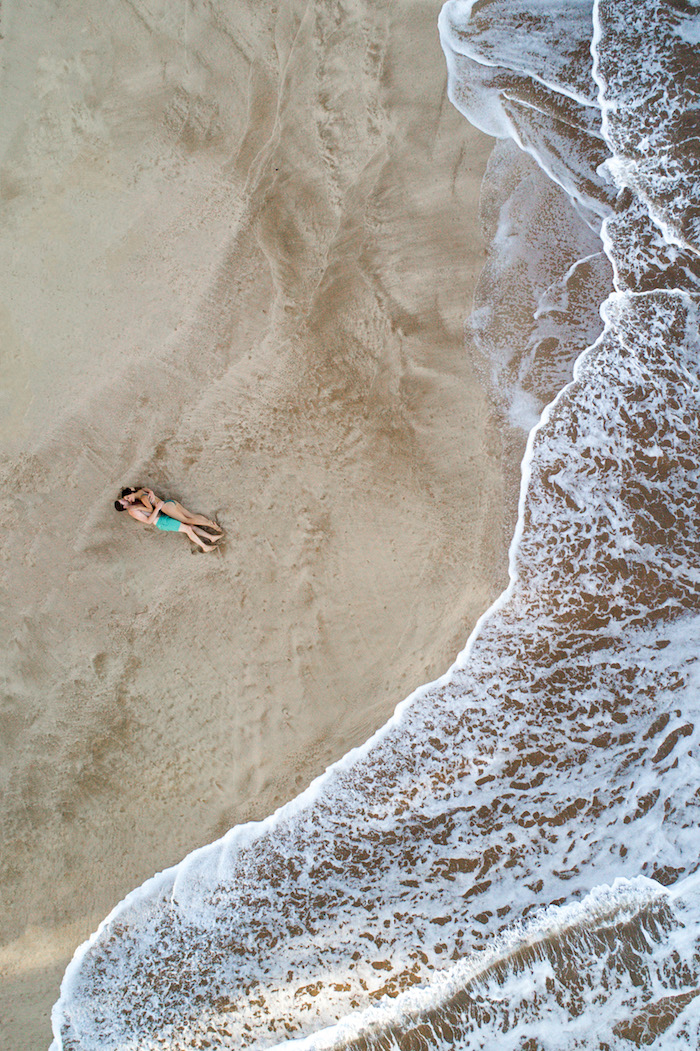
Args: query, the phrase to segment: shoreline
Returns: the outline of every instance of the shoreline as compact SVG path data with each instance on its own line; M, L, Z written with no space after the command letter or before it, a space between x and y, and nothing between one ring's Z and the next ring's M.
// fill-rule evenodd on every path
M0 239L2 258L17 253L3 304L14 355L9 387L13 410L1 466L12 496L4 556L12 595L7 623L3 833L9 854L1 878L7 904L0 954L2 1008L17 1051L49 1043L48 1014L71 953L129 890L238 823L266 816L375 731L416 687L443 674L507 579L507 516L499 440L475 351L464 346L463 325L483 257L476 206L490 141L468 126L448 102L436 24L440 4L413 2L397 17L357 2L342 30L292 2L265 14L241 4L226 31L193 17L185 30L167 21L138 27L124 4L108 26L83 28L77 7L59 25L26 25L14 10L6 45L18 55L12 113L16 136L3 161L5 173L25 173L5 206L9 232ZM219 520L228 532L224 552L193 561L184 539L125 525L111 509L115 489L139 481Z

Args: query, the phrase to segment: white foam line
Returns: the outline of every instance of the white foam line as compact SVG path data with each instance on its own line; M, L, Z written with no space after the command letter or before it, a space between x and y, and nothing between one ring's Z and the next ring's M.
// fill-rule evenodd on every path
M697 247L681 238L657 210L654 203L633 176L633 163L619 154L615 149L610 130L609 114L614 113L619 106L609 98L607 92L608 84L601 70L600 55L600 45L603 33L600 11L600 0L593 0L592 20L593 24L593 31L590 49L593 61L592 68L592 75L597 88L598 107L601 113L601 129L611 156L610 160L603 165L618 189L630 189L645 205L649 218L661 233L666 242L682 249L691 251L696 254L700 254Z
M438 29L442 47L445 52L445 40L449 39L449 47L455 54L459 54L486 68L500 68L530 78L550 90L588 108L594 105L593 101L585 95L574 90L567 90L558 82L541 76L532 70L504 61L492 61L478 52L470 48L461 40L459 48L454 41L452 25L448 23L448 14L447 9L458 5L467 10L466 21L471 16L471 12L474 6L480 0L446 0L438 16Z
M599 46L602 35L602 27L599 9L599 0L593 0L592 19L593 29L590 48L592 59L592 77L597 87L598 105L601 112L601 130L610 149L607 114L609 104L606 100L605 91L607 84L600 70L600 61Z
M565 90L555 83L550 83L534 74L503 65L489 62L473 55L467 50L460 50L453 46L444 27L446 20L445 10L450 4L461 0L448 0L439 15L438 24L440 39L448 70L448 80L447 93L450 101L458 111L475 126L486 133L495 137L511 138L522 151L532 157L544 173L569 196L585 208L596 213L602 221L609 211L607 206L595 200L581 196L573 183L562 179L550 168L534 147L524 143L508 115L499 104L499 122L503 131L502 137L494 133L493 127L486 122L479 123L477 115L473 113L467 114L460 106L455 96L453 85L459 80L455 67L453 56L459 54L486 68L511 68L511 72L518 72L533 79L549 89L580 104L591 106L590 100L580 99ZM469 13L476 0L467 0Z
M604 339L612 327L612 321L602 314L604 307L613 297L617 298L618 293L613 293L601 307L601 313L604 323L604 329L594 343L583 350L574 363L572 380L565 384L552 401L545 406L538 421L529 432L525 452L521 466L521 482L518 507L518 518L509 550L509 583L504 591L478 620L466 644L447 675L454 670L462 670L469 658L483 624L492 616L503 608L512 596L519 579L517 568L517 558L525 526L525 507L531 479L534 454L534 445L538 434L548 423L552 413L573 386L579 382L581 365L587 356L593 352Z
M272 1046L267 1051L325 1051L361 1036L369 1030L389 1027L402 1022L410 1024L423 1014L435 1009L482 975L501 960L552 937L564 935L577 926L587 924L601 925L616 919L628 918L658 901L671 897L667 888L647 877L639 876L632 879L619 877L610 885L601 885L591 889L581 901L545 908L525 924L515 926L501 935L491 947L460 961L451 968L436 972L429 985L411 988L392 1000L386 997L379 1003L359 1012L348 1015L331 1025L301 1038L294 1038Z

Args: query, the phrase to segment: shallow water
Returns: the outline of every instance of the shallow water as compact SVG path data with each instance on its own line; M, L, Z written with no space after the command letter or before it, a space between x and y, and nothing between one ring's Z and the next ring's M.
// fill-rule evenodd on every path
M700 12L695 4L454 2L445 5L440 23L452 101L478 126L502 139L492 159L483 196L483 223L491 246L471 322L508 428L530 430L508 591L482 619L450 673L406 700L386 727L268 821L238 828L132 893L73 959L53 1016L57 1048L269 1047L304 1037L304 1047L696 1047L700 1036L700 933L697 870L700 536L696 512L700 457L697 166L692 130L698 71L692 44L700 35Z

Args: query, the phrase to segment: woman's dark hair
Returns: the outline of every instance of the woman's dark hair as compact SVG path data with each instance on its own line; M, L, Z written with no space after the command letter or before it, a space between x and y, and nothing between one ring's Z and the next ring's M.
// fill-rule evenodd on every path
M137 492L137 488L133 487L126 487L122 489L120 495L120 499L114 502L115 509L120 512L126 510L126 507L122 505L121 501L124 497L133 493Z

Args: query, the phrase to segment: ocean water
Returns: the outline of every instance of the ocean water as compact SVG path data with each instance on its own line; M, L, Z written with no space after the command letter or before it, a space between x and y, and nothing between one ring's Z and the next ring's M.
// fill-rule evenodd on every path
M406 700L386 727L264 823L239 827L143 885L118 906L70 963L53 1016L56 1049L327 1048L696 1048L700 1042L700 762L700 514L700 194L700 5L692 0L528 0L450 0L439 17L451 98L467 119L499 138L485 180L481 214L490 249L470 322L507 429L529 433L507 591L482 618L452 670Z

